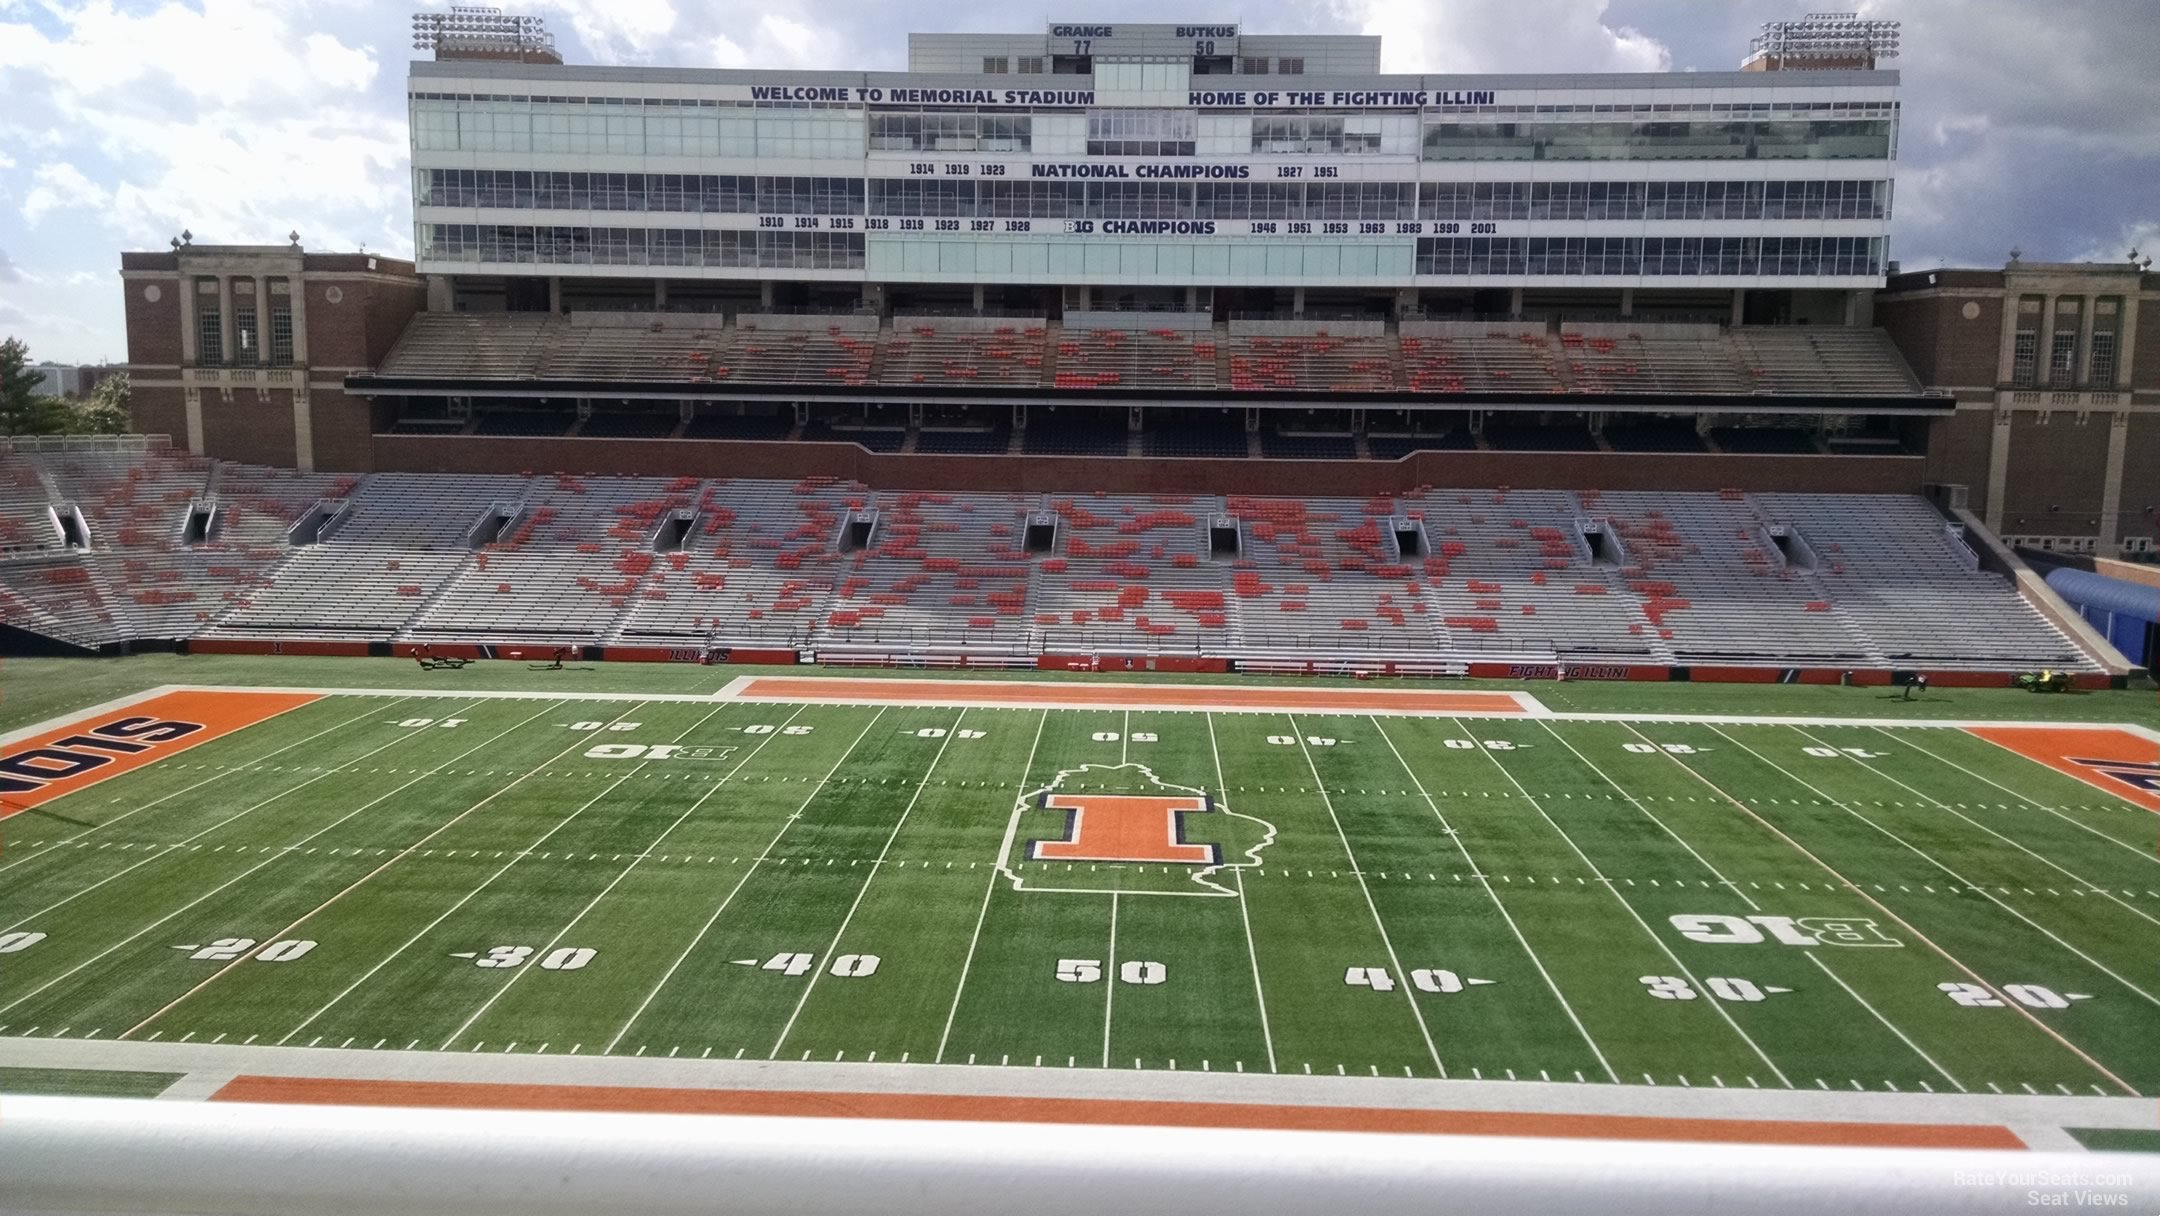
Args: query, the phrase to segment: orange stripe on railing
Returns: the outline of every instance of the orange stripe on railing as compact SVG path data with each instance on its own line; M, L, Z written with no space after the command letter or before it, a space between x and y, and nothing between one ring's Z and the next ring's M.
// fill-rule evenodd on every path
M446 1082L280 1077L242 1074L211 1095L215 1101L482 1109L860 1118L1546 1137L1803 1145L2024 1150L2027 1146L2006 1127L1982 1124L1833 1122L1635 1116L1138 1100Z

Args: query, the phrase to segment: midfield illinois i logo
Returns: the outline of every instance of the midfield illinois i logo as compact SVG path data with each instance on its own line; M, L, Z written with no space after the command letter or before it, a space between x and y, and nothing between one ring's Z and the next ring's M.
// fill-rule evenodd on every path
M1228 896L1236 892L1215 878L1220 870L1258 866L1261 852L1274 840L1274 825L1229 809L1206 790L1163 782L1144 764L1089 765L1061 772L1048 786L1021 797L1012 811L998 865L1017 889Z

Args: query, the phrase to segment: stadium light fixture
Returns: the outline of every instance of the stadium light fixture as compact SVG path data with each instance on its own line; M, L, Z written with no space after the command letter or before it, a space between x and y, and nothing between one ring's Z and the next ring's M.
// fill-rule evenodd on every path
M499 7L454 5L446 12L423 12L412 14L413 46L416 50L489 55L520 55L533 52L554 53L554 41L542 17L507 15Z
M1899 21L1862 19L1854 12L1811 13L1798 20L1764 22L1761 33L1750 41L1750 59L1768 58L1783 66L1860 61L1872 66L1879 60L1898 56L1901 25Z

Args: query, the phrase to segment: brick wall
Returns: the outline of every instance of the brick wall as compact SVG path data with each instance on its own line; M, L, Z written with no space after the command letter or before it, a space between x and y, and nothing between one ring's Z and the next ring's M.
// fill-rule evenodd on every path
M2134 339L2133 389L2149 392L2160 390L2160 302L2149 298L2140 302L2137 329Z
M295 441L290 390L235 390L228 401L222 392L206 390L201 393L205 454L227 460L289 468L295 465ZM175 441L184 443L184 428Z
M314 387L310 397L313 451L316 470L327 472L364 472L373 470L375 458L369 403L366 399L349 396L341 391Z
M1962 409L1950 416L1929 420L1925 480L1931 483L1954 483L1969 486L1969 507L1977 514L1985 515L1990 448L1993 428L1993 410L1989 409Z
M1878 297L1874 317L1904 355L1924 385L1939 387L1993 386L1997 383L2003 305L2000 297L1981 298L1929 294L1923 295ZM1976 315L1967 318L1968 305Z
M2105 467L2110 422L2106 414L2094 414L2081 426L2072 412L2053 413L2044 426L2033 412L2019 412L2013 419L2009 440L2010 456L2002 523L2004 533L2073 536L2096 535L2103 488L2100 473Z
M185 448L187 441L186 415L183 390L179 387L151 387L136 384L131 391L131 431L142 434L162 434L170 436L176 448Z
M122 280L128 363L140 367L177 367L182 360L181 281L176 272L172 277L152 279L132 278ZM153 289L159 298L153 302L146 297Z
M2118 526L2121 537L2143 536L2152 539L2160 527L2160 413L2132 415L2126 438L2126 458L2119 505Z

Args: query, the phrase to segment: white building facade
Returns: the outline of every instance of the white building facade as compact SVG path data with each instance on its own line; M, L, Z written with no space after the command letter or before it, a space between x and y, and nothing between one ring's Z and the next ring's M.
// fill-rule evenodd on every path
M1495 291L1591 290L1626 312L1638 293L1798 292L1848 307L1884 282L1899 113L1897 73L1885 70L1470 76L1381 74L1376 37L1250 35L1235 25L1053 24L1038 35L912 35L908 73L600 67L442 59L412 63L409 84L418 269L453 291L545 283L551 305L576 280L653 281L658 307L705 284L800 284L877 303L896 284L985 295L1023 286L1090 308L1114 293L1140 307L1205 307L1217 292L1354 292L1407 311Z

